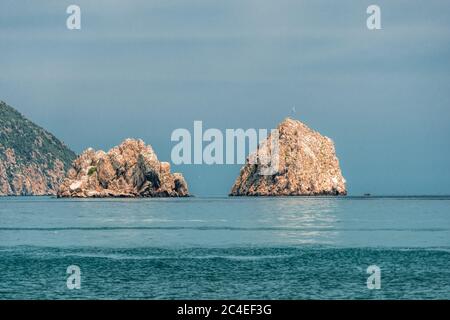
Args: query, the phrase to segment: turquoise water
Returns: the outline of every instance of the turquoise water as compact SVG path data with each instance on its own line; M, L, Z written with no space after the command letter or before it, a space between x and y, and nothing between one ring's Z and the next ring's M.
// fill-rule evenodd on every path
M203 198L167 199L64 200L45 197L20 198L0 198L0 299L61 299L84 298L109 299L378 299L450 299L450 197L438 197L302 198ZM66 285L66 267L77 264L81 270L81 290L69 290ZM366 268L374 264L381 268L381 290L368 290Z

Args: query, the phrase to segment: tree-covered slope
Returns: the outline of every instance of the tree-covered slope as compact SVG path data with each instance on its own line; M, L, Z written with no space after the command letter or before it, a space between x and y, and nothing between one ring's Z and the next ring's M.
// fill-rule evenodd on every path
M67 170L76 156L74 152L69 149L60 141L50 133L27 119L13 108L0 100L0 195L40 195L55 194Z

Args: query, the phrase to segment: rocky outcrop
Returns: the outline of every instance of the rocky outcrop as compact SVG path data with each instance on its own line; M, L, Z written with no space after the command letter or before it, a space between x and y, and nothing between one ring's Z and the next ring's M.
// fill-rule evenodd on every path
M14 109L0 100L0 196L41 195L55 195L59 186L65 175L66 170L70 167L72 160L76 157L75 153L70 150L60 141L48 132L27 119Z
M91 148L82 153L74 162L58 192L58 197L178 197L189 196L188 187L182 175L178 173L170 174L170 164L166 162L159 162L156 155L151 146L147 145L141 140L127 139L120 145L111 149L106 153L102 151L96 151Z
M338 159L335 153L334 143L331 139L320 134L299 121L288 118L278 125L278 144L272 143L271 135L260 145L259 150L248 157L247 163L243 166L230 194L232 196L286 196L309 195L347 195L346 182L341 172ZM255 159L259 154L268 155L278 155L276 163L252 161L248 159ZM276 168L270 174L262 173L267 171L269 166Z

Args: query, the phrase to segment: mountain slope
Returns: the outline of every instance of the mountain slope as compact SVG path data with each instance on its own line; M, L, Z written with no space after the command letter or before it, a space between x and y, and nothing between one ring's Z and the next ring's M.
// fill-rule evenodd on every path
M50 133L27 119L13 108L0 100L0 195L52 195L56 194L59 185L64 177L65 173L70 167L72 162L76 156L74 152L69 149L60 141Z

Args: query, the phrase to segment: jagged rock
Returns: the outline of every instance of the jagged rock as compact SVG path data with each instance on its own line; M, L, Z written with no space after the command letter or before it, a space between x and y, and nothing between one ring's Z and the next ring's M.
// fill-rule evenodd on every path
M58 197L80 197L84 198L91 197L182 197L189 196L187 184L182 175L178 173L170 174L170 163L159 161L151 146L147 145L141 140L127 139L120 145L111 149L106 153L102 151L96 151L90 148L81 154L74 162L58 192Z
M2 101L0 101L0 196L41 195L55 195L64 176L72 161L76 157L75 153L70 150L60 141L51 134L24 117L17 111Z
M320 134L299 121L288 118L278 125L279 140L278 147L278 160L276 165L267 162L261 163L248 160L258 158L258 154L270 155L272 150L276 150L276 144L271 144L271 135L260 145L259 150L249 156L246 163L241 169L240 174L232 188L230 196L284 196L307 195L347 195L346 182L341 172L338 159L335 153L334 143L331 139ZM268 175L261 175L261 169L266 169L271 165L275 167L275 173Z

